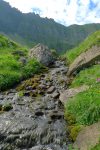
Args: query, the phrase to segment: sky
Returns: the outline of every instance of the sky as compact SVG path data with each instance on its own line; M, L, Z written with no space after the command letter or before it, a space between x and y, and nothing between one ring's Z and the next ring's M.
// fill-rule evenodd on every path
M17 8L24 13L33 12L40 15L41 17L45 17L52 18L57 22L58 22L66 26L68 26L74 24L78 24L80 25L90 23L100 23L100 0L4 0L8 2L9 2L12 7L16 7Z

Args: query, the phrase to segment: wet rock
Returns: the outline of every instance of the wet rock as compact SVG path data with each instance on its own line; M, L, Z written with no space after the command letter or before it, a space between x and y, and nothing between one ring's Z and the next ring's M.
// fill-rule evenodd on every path
M44 150L42 148L44 147L40 145L39 145L37 146L36 146L30 149L31 150Z
M44 74L39 76L35 76L29 80L23 81L21 85L19 85L18 89L19 93L15 90L14 89L4 93L0 93L1 97L0 104L3 104L2 105L6 102L12 103L13 107L13 109L7 112L6 111L0 114L0 149L9 150L22 150L20 149L27 150L66 150L67 146L68 140L65 128L66 127L66 123L63 117L63 111L60 105L59 104L59 91L60 91L66 88L64 87L62 88L63 85L59 82L63 79L65 79L66 75L63 72L64 69L59 69L60 68L65 68L66 70L66 66L58 60L59 68L54 64L53 68L51 68ZM56 73L52 75L52 71L57 68L60 70L59 73ZM46 92L49 90L50 94Z
M64 67L60 67L62 68L56 68L53 70L52 71L52 75L54 75L58 73L62 73L63 74L67 73L68 69Z
M16 93L13 97L12 101L15 102L19 100L20 98L18 93Z
M60 94L59 92L55 91L51 96L56 99L59 98Z
M36 114L34 115L39 116L43 116L45 114L41 111L38 111L34 113Z
M2 107L2 111L8 111L12 109L13 109L13 107L11 103L5 103Z
M55 65L54 66L59 68L60 66L64 66L65 64L65 62L63 61L55 61Z
M3 100L4 97L2 96L4 95L0 95L0 100Z
M45 84L40 84L39 87L41 89L46 89L47 88Z
M51 86L47 91L48 94L52 94L50 93L54 92L55 88L54 86Z
M64 114L61 112L51 112L49 115L49 116L51 119L52 120L60 119L64 118Z

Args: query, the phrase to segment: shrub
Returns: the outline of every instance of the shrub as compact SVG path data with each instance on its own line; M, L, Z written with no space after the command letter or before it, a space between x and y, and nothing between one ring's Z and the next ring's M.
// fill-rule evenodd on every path
M40 63L35 60L37 59L32 59L30 60L29 60L27 64L25 64L27 65L23 67L22 71L22 75L25 79L26 78L30 77L36 73L42 72L41 71L41 70L43 67Z
M8 71L4 70L2 70L2 72L0 72L0 90L4 90L14 85L19 82L21 78L21 74L19 72L13 71L8 70L10 71L6 70Z

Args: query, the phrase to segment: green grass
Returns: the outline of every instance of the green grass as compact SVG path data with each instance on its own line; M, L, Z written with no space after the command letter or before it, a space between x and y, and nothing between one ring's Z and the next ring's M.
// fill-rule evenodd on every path
M90 36L86 38L86 40L79 45L79 46L68 51L67 50L66 56L70 64L71 63L81 54L81 53L86 51L94 45L100 45L100 31L97 31L91 35Z
M77 75L72 82L71 87L78 87L84 85L88 85L89 87L90 88L86 91L82 92L78 94L69 101L69 105L68 103L66 107L65 105L65 115L67 114L71 114L75 117L76 121L77 124L82 125L88 125L92 124L97 121L100 120L100 81L97 80L100 78L100 65L95 65L91 67L84 70L83 70L78 74Z
M0 90L4 90L11 87L15 85L23 79L25 79L35 74L35 73L39 73L43 67L43 66L34 59L29 60L28 57L28 51L27 49L22 47L16 43L12 41L11 41L4 36L2 35L0 35ZM26 58L27 62L26 64L21 63L20 60L21 56L22 57Z
M87 68L79 72L73 80L70 86L70 88L75 87L79 87L83 85L88 85L89 87L90 88L86 91L82 92L78 94L72 98L70 98L69 103L68 102L66 106L65 104L65 118L67 118L69 116L73 116L76 122L74 123L78 125L84 125L82 126L89 125L90 125L100 120L100 66L99 64L97 65L92 66L89 68ZM91 35L83 42L77 47L68 52L67 53L67 57L71 64L74 60L75 60L77 56L78 56L83 52L87 50L93 46L94 45L100 46L100 31L97 31Z
M83 84L91 86L98 84L97 79L100 78L100 65L95 65L87 69L83 70L78 74L77 75L72 82L71 87L75 87L83 85Z
M90 125L100 120L100 85L97 86L92 88L91 88L88 90L84 92L77 94L74 98L73 97L70 101L65 107L66 112L64 113L67 114L71 114L75 117L76 121L77 124L82 125Z
M100 150L100 143L98 144L93 148L90 150Z

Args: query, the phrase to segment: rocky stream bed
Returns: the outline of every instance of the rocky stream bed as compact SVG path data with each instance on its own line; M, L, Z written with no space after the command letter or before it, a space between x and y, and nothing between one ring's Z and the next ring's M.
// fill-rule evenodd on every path
M68 148L68 144L69 142L67 132L67 124L65 120L64 119L64 112L63 107L59 99L60 93L64 92L62 91L68 88L66 84L67 78L66 74L68 69L67 68L63 61L55 61L55 64L50 68L48 72L41 74L36 80L35 78L37 87L33 86L27 83L25 88L25 80L22 84L24 88L24 90L20 89L18 91L15 87L15 89L10 89L9 91L3 92L0 93L0 106L4 107L9 104L12 106L12 109L3 111L0 112L0 150L54 150L67 150Z

